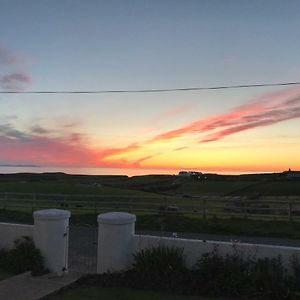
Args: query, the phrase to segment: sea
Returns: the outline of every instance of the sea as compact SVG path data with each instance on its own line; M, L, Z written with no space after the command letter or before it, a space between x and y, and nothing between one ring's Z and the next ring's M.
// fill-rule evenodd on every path
M62 172L68 174L94 175L125 175L129 176L146 175L162 174L171 175L176 175L183 170L175 169L145 169L141 168L137 169L115 168L100 168L68 167L52 167L30 166L0 166L0 174L23 173L42 173L51 172L49 173L58 172ZM184 170L187 171L199 171L204 173L208 173L225 174L232 175L256 173L261 173L259 172L240 171L205 170L194 169L192 170Z

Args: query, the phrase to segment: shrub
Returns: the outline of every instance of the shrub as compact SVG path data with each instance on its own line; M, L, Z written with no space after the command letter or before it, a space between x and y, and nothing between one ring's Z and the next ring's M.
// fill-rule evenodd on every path
M251 281L254 288L254 292L258 298L280 299L284 299L289 296L291 284L287 274L287 270L283 267L281 257L279 256L274 258L270 258L266 257L262 259L258 259L253 266L251 277Z
M293 289L297 294L297 291L300 299L300 260L299 255L295 254L290 257L290 261L292 269L292 275Z
M185 261L183 255L183 249L172 247L161 246L157 247L154 247L143 250L134 254L133 273L137 282L139 282L141 286L148 287L156 289L169 289L178 288L178 284L184 280L187 270L185 265Z
M255 299L286 299L289 295L290 284L286 269L283 268L280 256L273 258L258 259L254 256L246 256L241 252L234 250L234 253L223 256L219 254L217 249L209 253L203 254L196 265L196 270L194 273L194 285L197 284L196 288L202 293L217 296L225 296L231 299L239 299L245 297Z
M224 257L219 254L217 247L210 253L203 254L195 266L196 270L195 275L198 279L199 288L204 294L225 295L235 297L246 294L247 290L251 289L251 284L249 276L253 259L250 257L245 258L241 252L236 251L232 254L228 254Z
M36 248L32 239L28 237L24 237L21 239L19 239L14 242L14 246L11 250L7 251L2 249L0 256L1 257L0 262L0 268L8 273L17 274L27 271L31 271L32 275L37 275L42 274L46 272L44 265L44 259L41 254L39 250Z

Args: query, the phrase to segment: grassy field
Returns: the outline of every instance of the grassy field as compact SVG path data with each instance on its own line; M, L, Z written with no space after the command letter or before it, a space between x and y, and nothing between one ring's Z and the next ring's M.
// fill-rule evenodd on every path
M277 181L225 181L219 180L217 181L190 181L184 182L177 188L171 191L172 194L182 194L192 196L206 195L213 196L247 196L251 198L261 196L300 196L300 181L289 181L285 180Z
M77 287L66 290L46 299L53 300L110 300L167 300L214 300L211 298L196 296L191 296L162 293L152 291L136 290L125 288L105 288L93 287L90 286L86 287ZM217 299L221 300L220 298Z
M54 208L68 209L72 212L71 223L82 225L96 225L96 216L100 213L111 211L129 211L138 215L137 228L143 230L161 230L179 232L216 233L299 238L297 221L300 221L300 181L288 181L279 174L248 175L238 176L221 176L213 174L205 180L198 180L176 176L165 176L161 175L128 177L124 176L93 176L71 175L59 173L48 173L44 174L18 174L0 175L0 220L10 222L32 223L32 212L39 209ZM170 207L175 209L174 216L165 216L165 210ZM9 194L11 193L25 193L23 194Z
M192 216L166 216L158 214L137 214L136 230L164 232L172 232L205 233L244 236L271 237L281 238L300 239L300 222L294 222L267 220L256 220L236 218L210 218L205 220L200 217ZM0 222L12 222L29 224L33 224L32 212L24 212L8 210L4 211L0 209ZM73 225L86 226L97 226L97 214L91 213L87 214L77 213L73 213L69 222Z
M43 174L14 174L0 175L0 192L29 193L42 193L75 194L113 195L149 196L167 195L204 196L246 196L250 197L267 196L300 196L300 180L288 180L280 174L231 176L212 175L208 175L207 179L196 180L192 178L183 178L178 176L164 175L158 175L136 176L131 177L123 176L95 176L71 175L60 173L47 173Z
M172 192L175 194L181 194L193 196L201 195L218 196L223 196L228 194L233 193L238 190L246 188L254 185L258 182L244 181L235 181L231 182L227 181L189 181L182 183L183 184Z
M100 186L89 184L72 183L60 182L49 182L0 182L0 192L23 193L38 193L61 194L68 194L72 195L81 194L90 195L88 194L97 195L112 195L135 196L141 196L139 197L148 196L152 196L156 194L140 191L114 187L104 186Z

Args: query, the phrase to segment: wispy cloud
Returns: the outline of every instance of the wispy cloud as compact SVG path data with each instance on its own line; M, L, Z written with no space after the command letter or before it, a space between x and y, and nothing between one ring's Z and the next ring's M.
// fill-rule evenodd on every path
M132 163L132 166L136 168L137 168L141 167L141 163L154 157L158 155L157 154L155 155L148 155L140 158Z
M149 118L151 119L146 122L151 125L146 127L139 130L138 133L141 135L148 135L158 133L162 123L163 124L169 122L173 119L177 119L181 117L181 116L185 116L190 112L194 110L197 105L197 104L193 103L190 103L175 107L160 113L153 118Z
M181 147L173 149L173 151L180 151L190 148L186 146L182 146L184 147Z
M133 143L129 145L124 147L118 148L112 148L106 149L102 151L102 155L103 155L106 157L110 157L118 155L123 155L140 149L141 147L140 145L136 143Z
M33 125L35 126L31 126L30 131L34 134L46 134L50 132L51 132L51 131L42 127L38 125Z
M0 44L0 64L3 65L10 65L15 64L21 62L22 62L22 58L18 55L4 46L5 45Z
M210 142L218 140L232 134L256 128L275 124L284 121L300 117L300 88L292 88L273 93L269 93L255 99L244 105L239 106L227 113L222 114L205 119L198 120L180 128L157 135L152 141L161 141L175 138L190 134L204 134L204 137L199 142Z
M14 73L1 76L0 77L0 86L2 89L13 90L18 90L16 91L22 90L27 87L27 85L31 83L32 81L31 77L27 74L18 72L20 73Z
M188 103L190 104L187 104L173 108L165 112L161 113L158 117L158 119L160 119L164 120L164 119L176 117L182 115L186 115L186 113L191 111L195 108L196 104L192 103Z
M23 90L32 82L31 76L27 72L21 71L19 69L23 62L22 58L9 49L0 44L0 70L2 71L2 75L0 72L0 89L6 90L11 91L9 90L14 90L18 91Z
M8 140L16 140L21 143L26 142L30 137L31 136L27 133L16 129L10 124L8 123L6 124L0 124L0 137L2 137Z

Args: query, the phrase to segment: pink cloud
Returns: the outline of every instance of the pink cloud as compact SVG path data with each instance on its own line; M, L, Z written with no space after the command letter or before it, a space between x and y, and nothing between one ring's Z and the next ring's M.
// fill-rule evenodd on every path
M125 147L119 148L111 148L103 150L102 153L105 157L110 157L116 155L125 154L130 152L135 151L141 148L141 146L136 143L133 143Z
M228 113L222 114L205 119L198 120L180 128L157 135L152 141L160 141L180 137L189 134L207 134L200 142L209 142L218 140L232 134L259 127L275 124L284 121L300 117L300 87L296 88L288 89L266 94L259 97L246 104L236 107Z
M48 136L51 131L34 125L29 133L20 131L9 124L0 125L0 162L11 163L32 163L45 166L63 166L108 167L129 168L138 166L137 162L130 162L122 158L115 159L111 156L118 154L124 154L139 149L140 146L134 144L121 148L94 148L88 145L83 137L77 133L73 133L65 136L57 137Z
M186 114L194 109L195 109L196 105L195 103L188 103L190 104L180 105L182 106L175 107L167 111L163 112L151 120L151 125L167 121L170 119L184 115L186 115ZM141 133L149 133L157 130L157 127L154 127L152 126L148 128Z

